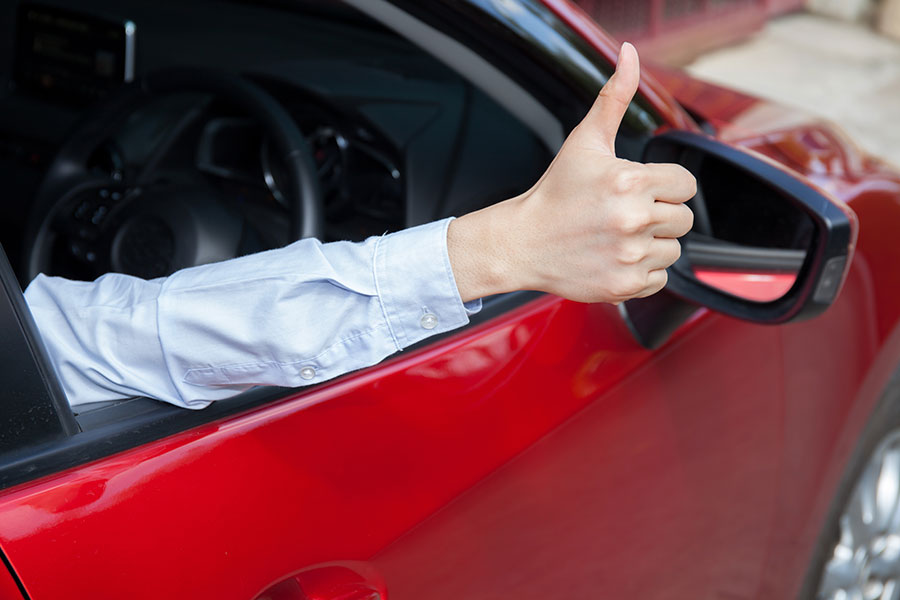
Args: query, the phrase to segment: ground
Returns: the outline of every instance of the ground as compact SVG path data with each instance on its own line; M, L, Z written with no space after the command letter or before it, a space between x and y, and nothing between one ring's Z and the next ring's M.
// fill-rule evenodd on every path
M900 167L900 42L876 33L869 27L809 14L801 13L773 20L759 33L739 44L707 53L686 67L693 76L745 91L818 114L840 125L867 151Z

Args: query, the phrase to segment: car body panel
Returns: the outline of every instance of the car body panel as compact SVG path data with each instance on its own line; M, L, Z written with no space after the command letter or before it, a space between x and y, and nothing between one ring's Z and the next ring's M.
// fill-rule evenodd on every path
M743 322L700 309L657 351L641 348L615 306L581 304L547 296L385 363L290 397L4 491L0 497L0 544L31 598L250 598L301 571L317 565L355 565L383 576L392 599L599 597L790 597L799 587L824 514L849 452L900 354L898 254L891 225L900 222L900 181L889 170L847 148L824 124L805 130L792 126L735 134L729 141L777 159L853 208L863 229L846 285L834 305L818 319L775 328ZM562 0L547 0L546 5L612 61L617 46L576 7ZM640 90L673 128L698 129L669 93L648 74ZM787 139L790 159L778 147Z
M303 566L334 560L368 558L593 400L650 355L633 342L614 309L546 298L434 348L427 348L289 400L181 434L6 492L0 503L1 540L33 598L88 594L95 598L112 597L129 588L133 597L157 597L175 587L186 596L245 598ZM103 589L94 589L90 573L101 566L106 573ZM232 566L244 573L244 582L222 577ZM56 565L54 578L39 576L47 563ZM134 581L136 562L148 580ZM559 394L560 381L568 381L573 388ZM46 544L48 533L56 543Z
M392 585L392 598L566 598L625 597L656 598L752 597L760 579L777 501L780 455L780 416L785 408L779 380L781 365L775 329L711 315L699 319L615 386L598 391L597 400L444 510L384 551L375 561ZM747 356L754 357L755 373L739 368Z
M23 598L21 590L19 587L17 582L11 572L6 568L0 569L0 598L7 600L15 600Z
M676 552L686 534L709 542L720 520L732 523L736 534L758 535L771 520L777 489L779 415L783 413L776 329L703 314L680 332L677 340L655 355L636 345L614 309L548 297L440 346L427 349L284 402L200 428L8 492L0 503L1 540L32 597L118 597L126 588L132 598L153 598L175 589L184 597L246 598L304 566L340 559L368 559L413 526L427 539L422 547L398 541L374 562L388 579L391 597L444 598L449 582L434 581L428 596L414 578L440 575L442 570L409 564L410 560L470 555L468 544L497 546L480 571L462 564L469 595L481 588L489 598L526 545L509 533L542 524L531 543L552 545L554 555L569 565L549 565L541 586L525 577L516 595L554 583L561 571L579 591L599 564L613 587L638 577L651 586L646 570L658 569L659 554L638 555L652 541L660 553ZM551 449L535 471L531 451L514 463L527 465L521 497L534 514L511 505L507 519L491 519L496 503L481 501L496 477L485 478L560 424L566 423L539 447ZM464 492L478 514L469 517L478 525L469 539L444 546L421 521ZM620 561L586 560L572 563L590 533L600 556L619 553ZM740 563L761 565L765 538L746 543ZM628 505L633 508L629 548L617 550ZM698 514L696 501L707 493L719 516ZM682 524L659 540L661 522L681 514ZM702 570L683 573L686 585L713 563L720 550L706 555ZM686 395L710 367L720 374ZM500 484L504 499L523 484L514 481ZM747 355L758 357L754 373L742 368ZM91 573L103 568L104 586L96 589ZM39 576L48 563L55 565L53 578ZM667 509L646 510L668 497ZM742 445L733 445L735 435L747 438ZM725 334L734 341L722 349Z

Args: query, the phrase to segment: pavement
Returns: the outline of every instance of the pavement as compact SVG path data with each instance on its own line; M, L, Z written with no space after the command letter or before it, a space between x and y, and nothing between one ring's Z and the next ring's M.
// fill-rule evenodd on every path
M800 13L779 18L769 22L763 30L741 43L704 54L686 67L693 76L806 110L834 121L868 152L900 166L900 41L883 36L866 26L805 13Z

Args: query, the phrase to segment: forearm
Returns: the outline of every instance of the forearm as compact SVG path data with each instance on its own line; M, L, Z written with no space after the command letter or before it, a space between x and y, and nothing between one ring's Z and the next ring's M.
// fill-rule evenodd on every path
M327 245L308 239L281 249L181 271L163 280L146 281L115 273L90 283L40 277L27 288L26 298L53 359L67 395L73 405L130 396L148 396L190 408L201 408L211 401L226 398L255 385L297 386L320 382L371 364L428 336L454 329L468 322L467 312L457 293L445 245L447 220L358 243L340 242Z

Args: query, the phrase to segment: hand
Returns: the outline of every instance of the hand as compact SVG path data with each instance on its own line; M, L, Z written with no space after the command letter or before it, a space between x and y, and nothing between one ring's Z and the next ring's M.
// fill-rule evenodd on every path
M632 45L625 43L620 50L616 72L604 86L589 113L571 133L541 179L527 193L452 221L448 233L448 247L452 267L463 302L501 292L523 289L546 291L577 301L618 303L631 298L648 296L662 289L668 280L665 269L680 257L680 245L676 238L690 231L694 215L683 203L696 195L696 180L685 168L674 164L643 164L615 158L615 137L628 106L637 90L640 76L638 54Z

